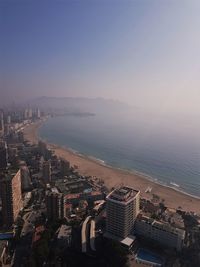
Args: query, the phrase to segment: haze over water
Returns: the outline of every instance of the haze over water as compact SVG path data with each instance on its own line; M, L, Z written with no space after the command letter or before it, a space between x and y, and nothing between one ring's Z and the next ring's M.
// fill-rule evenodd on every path
M84 154L90 155L103 160L110 165L131 170L137 170L145 173L168 185L177 184L179 189L200 196L200 166L199 145L200 85L199 73L200 67L200 18L199 14L200 6L200 1L196 0L166 1L144 1L140 0L126 1L80 1L52 1L42 0L16 1L0 0L0 34L1 38L0 47L0 71L1 75L0 92L0 107L25 101L28 106L32 98L44 96L60 98L68 97L103 98L119 100L142 109L156 110L157 115L163 112L170 114L195 114L184 118L173 115L163 116L133 112L132 114L108 114L99 113L94 117L60 117L49 120L41 130L41 135L49 141L70 147Z
M42 127L39 133L41 137L50 142L70 148L82 154L97 158L114 167L134 171L142 172L158 182L200 197L200 126L198 117L156 115L152 113L142 112L137 110L114 113L106 113L100 112L93 116L86 117L70 116L57 117L49 119Z

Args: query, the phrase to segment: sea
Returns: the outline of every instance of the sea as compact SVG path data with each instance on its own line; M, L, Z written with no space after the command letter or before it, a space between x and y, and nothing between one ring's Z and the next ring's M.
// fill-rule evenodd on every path
M138 172L146 176L146 178L194 196L200 197L200 117L192 115L176 115L162 114L155 112L144 112L140 110L130 110L132 111L99 112L94 115L79 116L74 114L49 118L42 126L39 130L39 136L43 139L47 141L70 149L76 153L87 156L101 164L107 165L132 172Z

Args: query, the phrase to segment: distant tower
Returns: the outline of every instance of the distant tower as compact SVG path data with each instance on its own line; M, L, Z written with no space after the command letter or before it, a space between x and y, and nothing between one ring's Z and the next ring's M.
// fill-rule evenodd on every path
M40 109L38 108L36 112L36 116L39 120L41 116L41 114Z
M29 107L28 114L28 118L31 119L33 115L32 109L30 108Z
M19 212L22 207L23 201L22 203L21 183L21 174L19 170L17 173L13 174L7 174L0 179L0 195L2 202L2 216L3 226L7 228L11 227L17 217Z
M9 114L7 117L7 124L10 124L11 122L11 116Z
M0 170L4 170L7 169L8 161L8 151L6 142L2 141L0 143Z
M60 219L62 219L64 216L64 201L63 194L59 193L56 193L48 191L46 193L46 202L47 212L47 216L49 220L54 221Z
M28 119L29 117L29 110L27 109L25 109L24 114L24 119Z
M44 161L43 164L43 178L47 184L48 183L51 181L51 162L49 161Z
M106 223L106 229L107 233L112 235L113 236L121 238L125 238L130 234L133 229L136 218L139 212L140 198L140 192L133 189L134 188L128 187L122 187L119 189L117 189L112 192L107 196L106 201L106 216L107 214Z

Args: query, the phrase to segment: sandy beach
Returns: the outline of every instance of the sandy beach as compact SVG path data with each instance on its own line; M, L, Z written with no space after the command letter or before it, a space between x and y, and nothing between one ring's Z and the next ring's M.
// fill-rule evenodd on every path
M117 186L121 184L132 186L136 189L141 191L141 196L150 199L152 199L154 193L160 197L160 201L164 199L164 204L171 208L176 208L180 207L186 211L192 211L200 214L200 199L196 198L173 189L150 181L142 175L135 173L131 173L127 171L112 168L108 166L105 166L96 161L81 155L75 153L68 149L52 144L48 144L48 147L55 152L58 157L62 157L71 162L71 166L76 165L80 174L85 175L92 176L96 176L104 180L106 187L111 188ZM39 139L38 134L38 129L42 124L42 122L38 122L28 126L24 129L24 133L25 137L29 142L33 144L37 144ZM153 188L152 189L151 193L145 193L145 190L149 187Z

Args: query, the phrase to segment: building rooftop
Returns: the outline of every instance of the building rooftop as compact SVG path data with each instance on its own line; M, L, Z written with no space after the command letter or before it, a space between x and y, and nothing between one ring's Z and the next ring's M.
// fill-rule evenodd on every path
M143 215L139 215L137 219L140 221L142 221L153 226L154 227L160 230L170 232L176 234L184 235L185 231L181 229L171 226L169 223L163 222L158 221Z
M68 203L66 204L65 205L66 210L67 209L71 209L73 205L69 203Z
M59 194L60 193L56 187L52 187L54 188L51 188L51 190L54 194L55 193Z
M62 225L59 230L57 238L59 239L63 239L71 235L72 227L71 226L63 225Z
M41 234L45 231L45 227L42 225L39 226L35 228L35 232L33 236L32 242L34 243L41 239Z
M1 255L4 249L8 242L9 241L4 240L0 240L0 255Z
M52 197L55 196L53 197L57 197L61 198L63 195L64 194L54 191L46 191L46 196Z
M5 173L0 177L0 181L4 182L7 181L12 181L13 178L18 174L19 170L12 170L10 171Z
M67 196L66 194L64 198L67 200L73 199L77 199L80 198L81 194L68 194Z
M97 196L102 195L102 193L98 191L91 191L93 192L84 193L80 193L68 194L64 196L65 200L76 199L80 199L78 198L82 199L80 198L84 199L84 197Z
M112 239L121 243L121 245L123 245L125 247L130 248L132 246L136 239L136 237L132 235L128 235L127 237L123 238L118 237L110 233L106 232L104 235L104 237L109 238L107 239Z
M118 189L116 189L107 196L107 199L109 199L125 203L126 202L127 202L135 197L136 197L136 195L140 192L136 190L134 190L134 189L130 187L124 187L126 186L122 187Z

